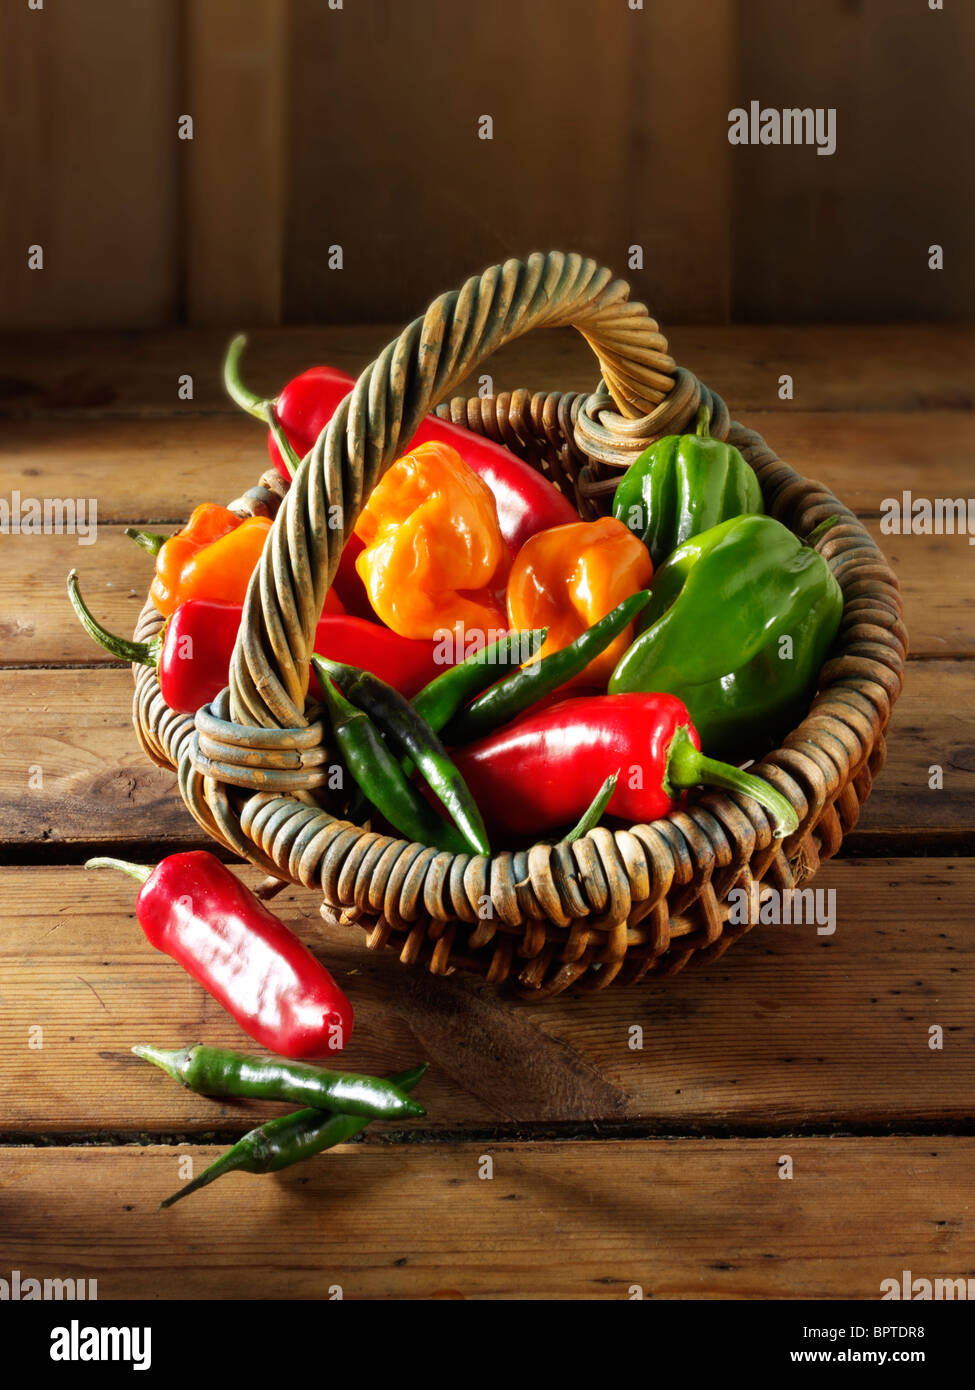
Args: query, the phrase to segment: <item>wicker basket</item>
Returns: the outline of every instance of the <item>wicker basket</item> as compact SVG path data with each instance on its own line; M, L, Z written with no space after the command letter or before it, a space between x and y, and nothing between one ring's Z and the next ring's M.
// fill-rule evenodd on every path
M690 961L712 961L752 924L729 919L728 893L757 883L783 891L807 881L853 827L885 755L884 734L902 682L907 641L897 580L864 527L827 490L784 465L757 434L730 421L725 403L669 357L666 340L643 306L628 301L628 285L581 256L549 253L491 268L435 302L366 369L288 488L273 470L231 507L277 518L249 591L227 690L194 718L168 709L153 670L135 667L134 720L143 748L158 765L175 768L185 805L213 838L277 879L321 889L324 917L365 929L369 948L395 948L404 964L424 963L436 975L471 969L493 982L512 980L529 999L673 974ZM606 509L620 472L654 439L685 429L703 400L711 406L711 433L738 446L760 479L767 511L800 535L835 513L840 518L819 545L844 591L841 629L809 715L756 769L796 807L800 827L786 842L774 842L764 810L745 796L708 791L668 818L617 831L599 827L578 842L484 856L458 855L371 832L336 818L327 785L329 756L319 707L305 704L309 642L345 541L369 492L430 410L498 441L553 479L589 518ZM536 327L571 325L588 340L599 362L601 381L593 395L517 392L443 404L453 386L502 344ZM157 631L162 620L147 602L135 634L142 641Z

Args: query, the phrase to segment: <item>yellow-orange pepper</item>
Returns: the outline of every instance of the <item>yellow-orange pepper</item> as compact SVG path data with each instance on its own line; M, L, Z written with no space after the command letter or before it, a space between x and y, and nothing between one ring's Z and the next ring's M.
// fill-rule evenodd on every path
M242 519L228 509L206 502L195 509L185 527L163 543L157 554L155 572L149 595L159 612L168 617L185 601L196 598L236 604L243 604L250 576L260 557L271 526L271 520L262 516Z
M394 463L377 485L356 522L355 533L365 544L355 563L377 616L395 633L413 639L433 638L438 632L463 630L467 635L507 630L507 619L497 593L503 586L511 556L499 528L495 499L489 488L449 444L430 440Z
M592 522L571 523L536 533L525 543L513 562L507 590L508 615L512 629L548 628L548 635L538 658L564 648L627 597L647 587L653 574L648 548L620 521L609 516ZM589 686L604 685L634 636L632 624L570 683Z

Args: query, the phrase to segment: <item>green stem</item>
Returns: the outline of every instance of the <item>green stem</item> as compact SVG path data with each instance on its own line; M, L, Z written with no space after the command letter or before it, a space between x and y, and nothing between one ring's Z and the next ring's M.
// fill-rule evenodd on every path
M97 857L86 861L85 868L109 867L117 869L128 874L144 885L154 870L152 866L140 865L114 858L106 857Z
M77 571L71 570L67 582L68 595L75 612L87 633L102 647L120 660L157 668L162 648L164 629L147 642L141 643L121 637L108 631L95 619L81 596Z
M609 776L604 782L588 807L572 830L564 838L565 842L572 842L582 837L597 825L615 791L620 769L615 773Z
M244 411L267 424L271 431L280 452L293 477L301 461L284 431L277 416L275 399L261 398L245 385L240 374L240 362L247 340L246 335L238 334L231 340L226 353L223 370L224 385L231 399Z
M710 411L710 405L702 403L699 407L695 417L695 434L702 437L709 437Z
M826 533L840 522L839 515L833 515L820 522L815 528L802 539L802 545L811 548L815 548Z
M134 527L126 527L124 534L148 553L155 557L169 537L158 533L154 533L138 529Z
M710 785L749 796L761 804L773 819L773 831L776 838L782 838L795 832L798 827L798 816L787 799L762 779L739 768L707 757L696 748L690 737L689 726L683 725L677 729L668 748L666 769L663 782L664 790L672 797L676 791L700 785Z
M172 1079L185 1086L181 1069L185 1066L192 1048L187 1048L169 1051L156 1048L149 1045L136 1045L131 1049L134 1054L156 1065L165 1071Z

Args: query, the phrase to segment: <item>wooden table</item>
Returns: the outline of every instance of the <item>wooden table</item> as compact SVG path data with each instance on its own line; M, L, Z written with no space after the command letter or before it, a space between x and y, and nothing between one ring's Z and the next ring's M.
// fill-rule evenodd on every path
M273 1178L234 1175L165 1214L157 1201L273 1107L214 1102L181 1090L129 1054L133 1042L242 1044L243 1036L199 988L145 942L133 916L133 884L81 867L92 849L145 860L203 842L169 776L145 762L130 726L131 673L98 654L69 613L64 574L77 564L89 602L112 629L130 632L148 581L147 558L121 535L125 524L181 523L195 500L236 496L264 467L262 431L226 403L217 384L223 333L19 335L5 339L0 367L4 495L98 498L98 537L4 535L0 544L3 916L0 957L0 1275L97 1278L99 1297L333 1297L565 1298L822 1297L878 1298L882 1278L975 1274L975 1046L971 981L975 955L975 782L973 552L964 536L880 536L881 500L906 490L933 498L975 494L974 333L963 328L679 328L672 349L799 470L836 490L879 537L903 584L913 657L891 732L889 762L856 830L814 884L836 892L838 927L831 937L807 927L757 928L708 971L689 969L670 982L531 1008L465 976L438 980L366 951L358 929L323 928L312 893L284 892L275 906L329 962L355 1002L358 1028L345 1056L350 1069L385 1071L430 1058L420 1125L375 1127L360 1141ZM245 365L254 386L270 390L313 359L357 369L392 335L383 327L256 333ZM493 369L501 387L592 388L592 359L582 341L561 332L510 346ZM794 400L777 399L781 374L794 377ZM177 397L182 375L193 376L193 400ZM929 787L932 765L943 768L943 790Z

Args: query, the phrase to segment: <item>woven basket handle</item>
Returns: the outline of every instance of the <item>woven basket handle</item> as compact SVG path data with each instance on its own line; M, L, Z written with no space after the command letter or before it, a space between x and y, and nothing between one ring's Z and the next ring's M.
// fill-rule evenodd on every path
M649 414L673 388L675 366L659 328L642 304L628 302L629 285L592 260L554 251L492 267L457 290L441 296L366 368L296 473L250 584L230 670L230 714L236 724L285 729L304 728L309 656L316 626L342 551L364 503L386 468L400 455L424 417L485 358L510 341L535 328L573 325L594 349L604 380L621 415L632 420Z

